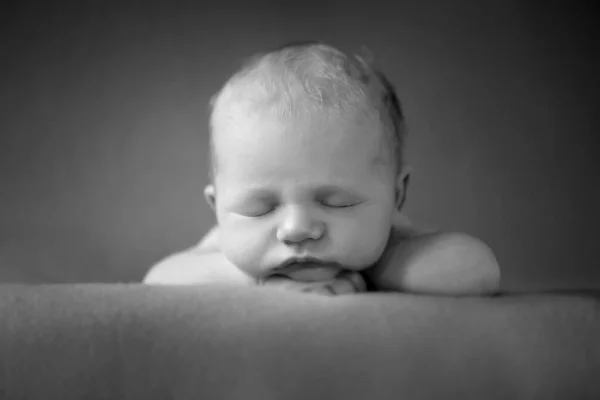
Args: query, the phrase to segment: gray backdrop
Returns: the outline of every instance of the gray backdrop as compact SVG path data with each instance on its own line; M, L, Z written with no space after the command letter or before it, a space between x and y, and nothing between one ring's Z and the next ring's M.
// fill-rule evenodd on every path
M550 287L600 286L597 247L600 195L598 172L598 63L592 60L599 37L592 28L596 16L587 8L566 2L564 7L547 3L541 8L517 1L438 1L430 2L396 1L397 6L378 5L374 2L248 2L247 6L221 1L210 6L187 5L154 7L44 5L27 2L0 10L0 69L0 281L39 282L110 282L139 280L153 261L196 242L215 220L201 193L207 181L207 101L246 56L290 40L321 39L352 50L366 44L371 49L398 89L410 127L409 158L415 169L406 210L413 219L428 226L464 231L484 239L495 249L504 272L506 289Z

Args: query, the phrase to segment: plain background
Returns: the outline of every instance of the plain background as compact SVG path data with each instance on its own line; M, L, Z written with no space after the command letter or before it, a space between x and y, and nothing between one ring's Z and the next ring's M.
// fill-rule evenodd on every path
M110 6L103 2L71 3L23 2L3 5L0 14L0 282L138 282L153 263L168 254L196 243L215 221L201 194L207 179L207 107L209 99L247 56L292 40L320 39L350 50L368 46L396 86L405 108L410 131L408 154L414 169L406 211L415 222L448 230L460 230L481 238L493 247L502 266L505 290L559 287L599 287L598 227L600 206L598 125L599 64L594 59L599 38L593 27L598 18L582 3L495 1L436 1L355 2L247 2L245 6L225 1L200 6L201 1L164 6Z

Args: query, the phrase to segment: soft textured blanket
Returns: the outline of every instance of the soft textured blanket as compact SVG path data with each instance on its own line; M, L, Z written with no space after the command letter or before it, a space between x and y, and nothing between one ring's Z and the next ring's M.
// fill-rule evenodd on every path
M394 294L369 294L332 298L264 289L211 285L200 287L151 287L139 285L53 285L32 286L0 285L0 398L5 399L405 399L600 399L600 306L596 298L583 296L509 296L487 299L456 299Z

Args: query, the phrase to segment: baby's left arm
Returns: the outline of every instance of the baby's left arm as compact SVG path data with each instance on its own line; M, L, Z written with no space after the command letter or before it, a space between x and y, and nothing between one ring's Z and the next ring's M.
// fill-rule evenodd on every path
M368 270L366 274L378 290L404 291L415 293L447 295L489 295L498 291L500 282L500 268L492 250L482 241L466 234L447 232L423 233L407 230L397 230L395 235L391 238L387 249L377 265Z

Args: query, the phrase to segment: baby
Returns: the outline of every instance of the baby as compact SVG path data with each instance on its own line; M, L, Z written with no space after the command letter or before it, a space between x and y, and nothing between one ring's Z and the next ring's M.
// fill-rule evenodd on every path
M433 294L474 295L491 294L498 289L500 274L497 262L489 247L477 239L461 233L422 232L412 227L400 212L405 201L410 171L404 160L405 123L402 110L393 87L382 73L363 57L347 55L325 43L312 42L288 45L255 57L229 80L213 100L210 122L212 177L204 195L215 212L218 224L194 249L167 258L152 268L145 278L145 283L188 283L233 282L264 285L299 291L335 295L373 290L407 291Z

